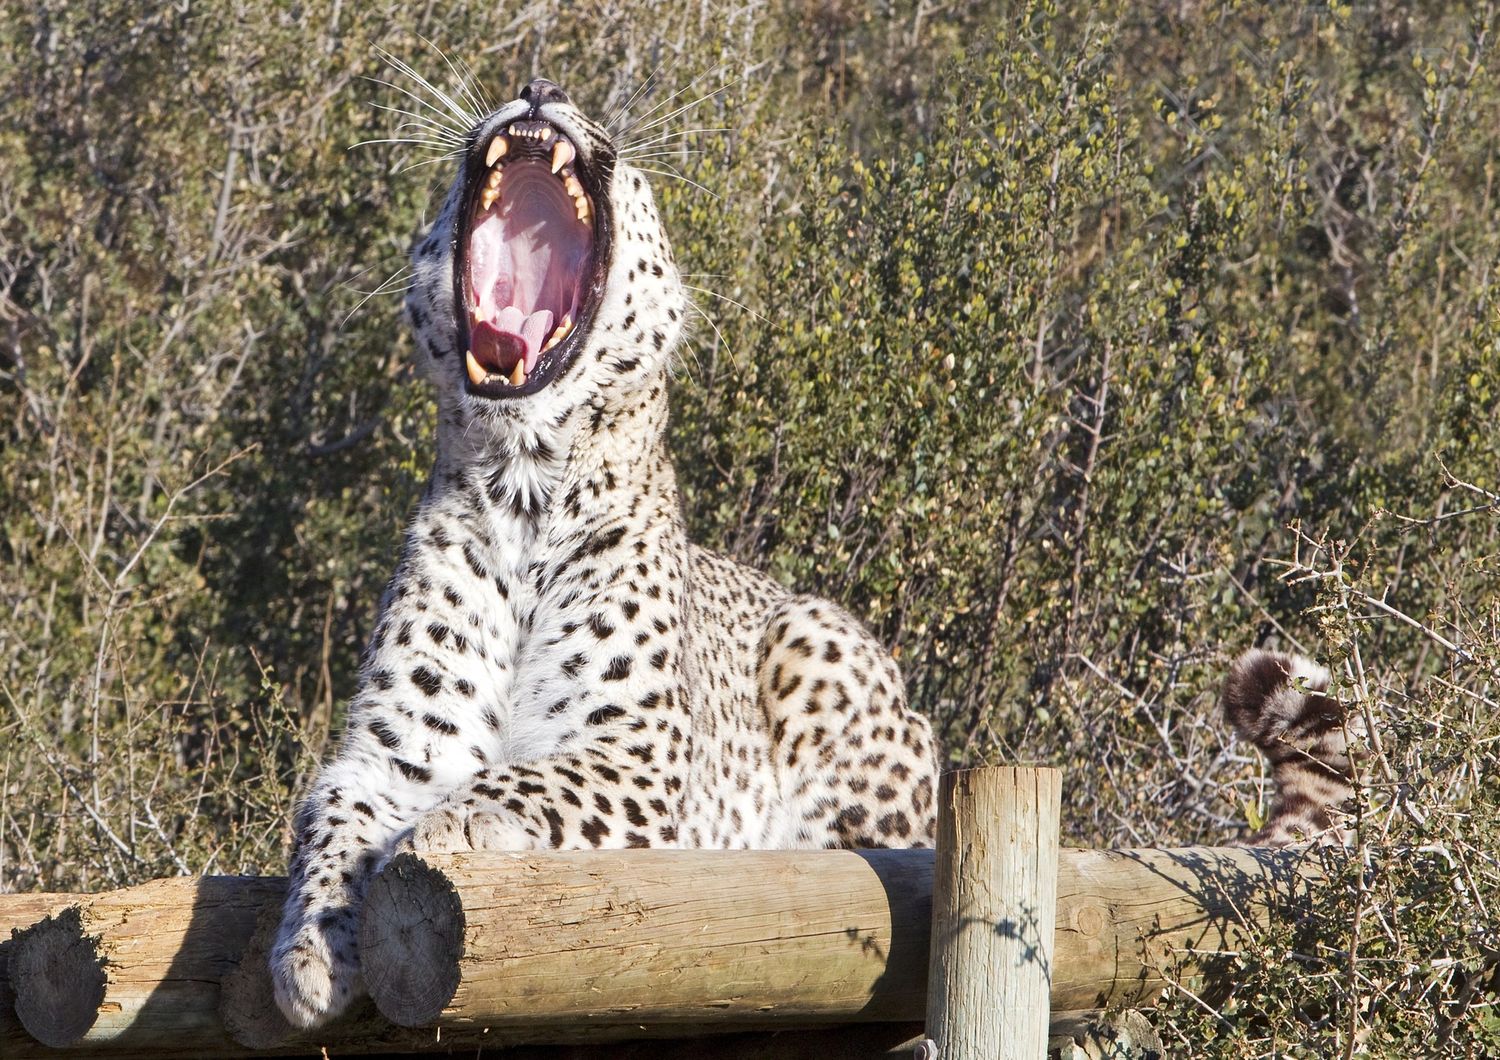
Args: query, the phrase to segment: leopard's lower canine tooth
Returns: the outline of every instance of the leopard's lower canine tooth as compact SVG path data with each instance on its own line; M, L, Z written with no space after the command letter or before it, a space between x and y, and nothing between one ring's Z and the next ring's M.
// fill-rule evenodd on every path
M483 367L478 363L471 350L466 352L466 368L469 380L476 386L483 384L488 376Z
M509 379L512 386L520 387L526 380L526 374L525 370L524 357L522 357L517 360Z
M506 154L509 148L508 139L505 134L497 134L492 140L487 150L485 163L488 168L494 166L495 162Z
M571 163L576 157L576 152L572 145L569 141L560 138L554 146L553 150L551 170L553 174L557 174L563 167Z
M570 333L572 326L571 314L564 316L563 320L555 329L543 348L544 352L561 342Z

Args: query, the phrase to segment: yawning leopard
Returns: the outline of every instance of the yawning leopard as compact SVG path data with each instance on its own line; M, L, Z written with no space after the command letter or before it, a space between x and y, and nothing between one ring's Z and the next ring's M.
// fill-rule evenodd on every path
M683 329L684 292L645 177L618 159L610 135L579 112L556 84L538 79L473 129L442 212L415 251L415 282L405 308L440 407L436 463L384 597L340 744L297 811L289 897L271 961L278 1003L294 1025L315 1026L340 1012L361 989L355 940L362 892L399 843L426 850L627 847L807 848L927 845L932 841L935 752L927 720L907 709L900 670L862 625L833 603L808 597L687 541L666 441L668 364Z

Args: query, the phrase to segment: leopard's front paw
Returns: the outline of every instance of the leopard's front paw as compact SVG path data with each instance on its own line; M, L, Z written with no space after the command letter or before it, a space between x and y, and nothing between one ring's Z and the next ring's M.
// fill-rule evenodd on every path
M284 921L270 956L270 966L277 1004L292 1025L305 1029L323 1025L342 1013L363 990L355 948L355 920L350 911L329 910L306 919Z
M427 815L398 843L397 850L419 853L449 853L488 850L524 850L534 848L536 844L507 810L495 811L463 805L443 806Z

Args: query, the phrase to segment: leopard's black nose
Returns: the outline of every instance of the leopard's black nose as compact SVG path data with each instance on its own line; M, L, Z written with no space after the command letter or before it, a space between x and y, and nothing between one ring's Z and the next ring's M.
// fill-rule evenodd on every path
M533 80L521 90L520 97L531 105L533 113L545 103L570 103L569 96L555 83L542 77Z

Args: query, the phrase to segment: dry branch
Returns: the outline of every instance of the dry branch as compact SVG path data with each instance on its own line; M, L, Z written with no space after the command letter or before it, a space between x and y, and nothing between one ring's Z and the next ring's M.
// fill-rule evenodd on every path
M925 1002L933 855L922 851L733 852L645 850L554 854L479 854L398 858L372 892L365 930L367 966L384 1005L415 1004L402 1018L441 1008L425 1030L394 1028L369 1005L315 1036L289 1037L268 1002L263 944L283 892L284 880L223 877L165 880L95 896L0 896L0 925L20 926L76 905L79 935L97 937L106 980L104 1001L78 1045L90 1051L154 1056L245 1055L249 1050L227 1034L219 1003L242 1042L286 1052L313 1052L318 1045L370 1052L490 1045L673 1037L758 1028L807 1028L847 1022L922 1020ZM1052 1011L1148 1003L1163 986L1162 968L1179 961L1212 987L1215 967L1193 957L1234 949L1243 919L1264 920L1271 901L1302 893L1313 874L1298 853L1188 847L1180 850L1063 851L1060 855ZM6 1057L53 1055L11 1024L0 1023ZM422 911L456 919L462 953L431 944L443 937L421 922ZM405 965L404 952L423 952L435 973L416 984L380 972ZM70 996L32 997L33 979L14 984L33 1007L55 1004L54 1025L68 1025ZM447 999L421 995L429 983L457 982ZM458 902L446 910L426 897L452 888ZM225 983L248 950L254 955Z

